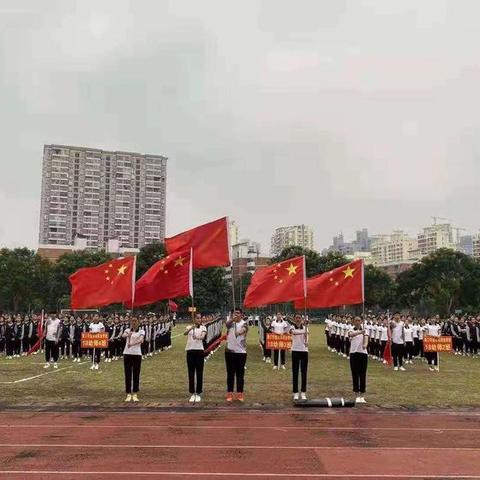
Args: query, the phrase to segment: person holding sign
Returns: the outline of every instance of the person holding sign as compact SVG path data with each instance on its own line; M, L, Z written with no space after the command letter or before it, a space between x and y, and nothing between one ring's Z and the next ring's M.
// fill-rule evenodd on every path
M308 351L308 329L300 315L296 314L294 318L295 325L290 327L289 332L292 336L292 346L291 350L292 356L292 367L293 389L293 400L299 400L298 385L298 377L299 369L301 372L301 400L307 400L306 392L307 388Z
M105 328L102 322L100 322L100 318L98 314L95 314L92 323L90 323L89 328L90 333L97 333L104 332ZM92 370L98 370L99 366L101 353L101 349L97 348L93 348L91 351L92 361L92 366L89 368Z
M271 332L276 334L281 335L285 334L289 327L289 325L283 318L282 313L277 313L276 318L271 324ZM274 361L273 370L279 369L281 368L285 370L285 350L280 350L276 349L273 351L274 357ZM279 355L280 357L280 363L279 360Z
M425 335L436 337L439 337L441 332L441 326L437 322L435 318L429 319L425 328ZM425 355L427 359L429 366L429 371L439 371L438 362L438 352L426 352Z
M126 328L122 335L122 337L126 340L123 353L126 393L127 395L125 401L128 402L133 401L138 403L139 400L137 395L139 391L140 376L142 356L142 349L141 347L145 337L145 330L141 328L138 318L132 316L130 323L130 328Z
M354 328L348 332L350 339L350 363L353 385L353 390L356 395L356 403L366 403L364 396L366 389L366 377L368 362L368 352L367 350L369 338L364 329L361 318L357 316L354 320Z
M194 324L186 329L184 333L187 337L186 352L188 372L189 387L189 391L191 395L189 402L193 403L201 401L201 396L203 388L203 373L205 360L204 349L204 340L207 334L207 330L206 326L202 324L202 316L198 312L195 317ZM195 383L195 377L196 379L196 386Z
M236 379L237 394L237 398L240 402L244 402L244 382L245 368L247 356L246 343L246 339L248 332L248 324L243 318L243 314L240 309L236 309L231 317L226 321L227 333L227 342L225 352L225 359L227 374L227 396L226 400L230 403L234 400L234 387Z

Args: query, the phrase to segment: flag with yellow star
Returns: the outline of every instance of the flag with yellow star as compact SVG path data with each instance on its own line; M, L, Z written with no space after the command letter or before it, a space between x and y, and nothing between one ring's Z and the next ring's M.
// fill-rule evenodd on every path
M364 299L364 275L363 260L359 259L342 266L316 276L307 279L307 289L306 306L303 300L295 302L295 308L299 309L310 308L323 308L346 305L359 304L363 303Z
M131 303L134 295L135 277L135 266L136 258L132 255L131 257L117 258L95 267L81 268L69 277L72 289L71 292L71 307L73 310L78 309L99 307L117 303Z
M136 283L134 306L136 307L154 303L158 301L174 298L190 296L193 294L192 283L192 251L189 250L169 255L155 263Z
M300 256L257 270L253 276L250 284L245 295L244 306L248 308L292 301L305 298L306 292L305 261L304 256Z

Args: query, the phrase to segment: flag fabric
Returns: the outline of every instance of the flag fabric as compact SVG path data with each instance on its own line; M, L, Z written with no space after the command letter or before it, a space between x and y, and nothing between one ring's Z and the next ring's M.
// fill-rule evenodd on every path
M277 303L287 302L301 299L302 303L306 293L305 256L300 256L257 270L254 274L245 296L244 306L248 308Z
M193 249L193 268L196 269L219 266L227 266L231 264L230 250L228 228L228 218L225 217L209 223L199 226L170 238L165 238L165 246L169 255L179 252L183 252L187 250Z
M28 356L40 349L43 338L43 332L44 314L44 310L42 310L41 318L37 325L37 335L38 339L35 343L30 349L27 353L27 357Z
M295 303L295 309L312 308L322 308L363 303L364 299L364 278L363 261L360 259L316 276L307 279L307 294L306 301L298 300Z
M192 250L171 254L157 262L137 281L136 285L134 306L140 306L171 298L183 297L192 295Z
M388 322L387 333L387 342L384 351L383 356L383 360L387 362L387 364L391 366L393 363L393 359L391 347L391 332L390 321L390 317L391 316L387 315Z
M171 312L177 312L178 310L178 304L171 300L169 300L168 303L168 307Z
M70 282L72 286L71 295L71 307L73 310L85 308L91 308L104 306L116 303L124 303L131 304L134 297L135 279L135 270L136 258L132 256L130 257L113 259L96 267L82 268L77 271L69 277Z

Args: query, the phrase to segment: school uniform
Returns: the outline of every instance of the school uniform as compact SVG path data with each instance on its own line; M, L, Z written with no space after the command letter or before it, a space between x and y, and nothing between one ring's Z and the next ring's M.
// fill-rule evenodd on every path
M93 322L89 324L89 329L90 333L98 333L102 332L106 329L105 328L102 322L98 322L98 323ZM100 362L101 353L101 349L99 348L93 348L95 349L91 349L91 353L90 353L93 363L97 364L97 366Z
M15 332L14 341L14 355L16 356L20 356L22 347L22 343L24 334L24 324L19 322L14 324L14 334Z
M189 387L189 393L194 394L201 395L203 390L203 374L205 361L204 354L204 348L202 336L207 333L207 328L203 325L193 328L187 333L186 353Z
M12 323L8 324L8 322L5 327L5 342L6 356L11 358L14 354L15 332L14 324Z
M58 360L59 354L59 343L60 329L61 327L59 318L50 318L46 320L45 325L46 334L45 335L45 360L48 364L52 359L55 364Z
M441 330L441 329L440 325L434 324L427 324L425 327L425 335L430 336L440 336ZM425 356L427 359L428 363L430 366L435 365L433 366L438 366L438 353L436 352L425 352Z
M289 324L284 320L279 321L274 319L271 324L271 329L272 333L279 334L281 335L285 333L289 326ZM272 351L274 356L273 363L274 367L279 367L279 354L280 356L281 367L285 367L285 360L286 356L285 354L285 350L278 350L276 349Z
M367 337L365 334L361 334L350 337L350 350L349 354L350 358L350 364L354 394L364 394L366 391L366 376L368 364L368 351L364 344ZM351 331L355 333L355 329Z
M380 357L383 361L385 349L388 341L388 329L386 326L382 325L379 327L380 335Z
M291 349L292 361L293 394L298 393L298 375L300 369L301 375L301 392L306 394L307 388L308 353L307 330L305 326L299 327L295 326L290 328L289 333L292 334L292 345Z
M403 367L404 346L404 342L403 331L404 325L402 321L398 322L399 323L394 322L394 326L391 330L391 342L392 354L394 363L394 367Z
M225 352L225 360L227 372L227 392L232 393L236 382L236 389L237 393L243 393L244 389L244 383L245 367L247 358L246 341L246 333L239 334L246 327L246 323L243 319L238 322L232 322L227 328L227 340Z
M411 326L404 326L403 330L404 334L405 347L404 350L404 357L407 361L411 362L413 357L414 348L413 337L413 331Z
M86 327L85 324L75 324L70 326L70 334L72 345L72 352L74 359L81 359L83 355L83 352L81 348L81 339L82 333L86 331Z
M141 367L142 357L142 349L140 343L129 347L129 343L137 342L141 337L145 337L145 331L141 326L137 332L133 332L130 337L130 341L126 341L125 347L123 351L124 365L125 383L126 393L129 394L139 392L139 387ZM128 327L123 334L127 334L131 331Z

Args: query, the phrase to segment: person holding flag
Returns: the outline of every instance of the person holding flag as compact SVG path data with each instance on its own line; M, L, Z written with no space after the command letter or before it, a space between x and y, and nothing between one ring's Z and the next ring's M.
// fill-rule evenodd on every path
M364 396L366 389L366 377L368 362L368 352L367 350L369 338L362 324L362 319L357 316L354 320L354 328L347 333L350 339L350 350L349 350L351 374L352 374L353 390L356 395L356 403L366 403Z
M201 396L203 389L203 373L205 361L204 348L204 340L207 334L207 330L206 326L202 324L202 317L200 313L197 313L194 320L194 324L186 329L183 335L187 336L186 352L188 372L189 387L189 391L191 395L189 402L193 403L197 403L201 401Z
M299 400L298 385L298 375L300 369L301 375L301 400L307 400L306 392L307 388L308 353L308 327L300 314L296 314L294 318L294 326L290 326L288 333L292 334L292 345L291 349L292 359L293 398L294 401Z
M275 320L271 324L271 332L278 335L282 335L286 333L290 326L284 319L281 313L277 312ZM275 349L273 352L274 359L273 364L273 370L280 369L281 367L285 371L285 358L286 360L285 350L281 350Z
M132 401L137 402L139 401L138 397L140 378L142 355L141 346L144 340L145 334L145 330L140 327L140 323L137 317L131 317L130 323L130 327L125 329L122 336L126 341L123 353L126 394L127 394L125 401L130 402Z

